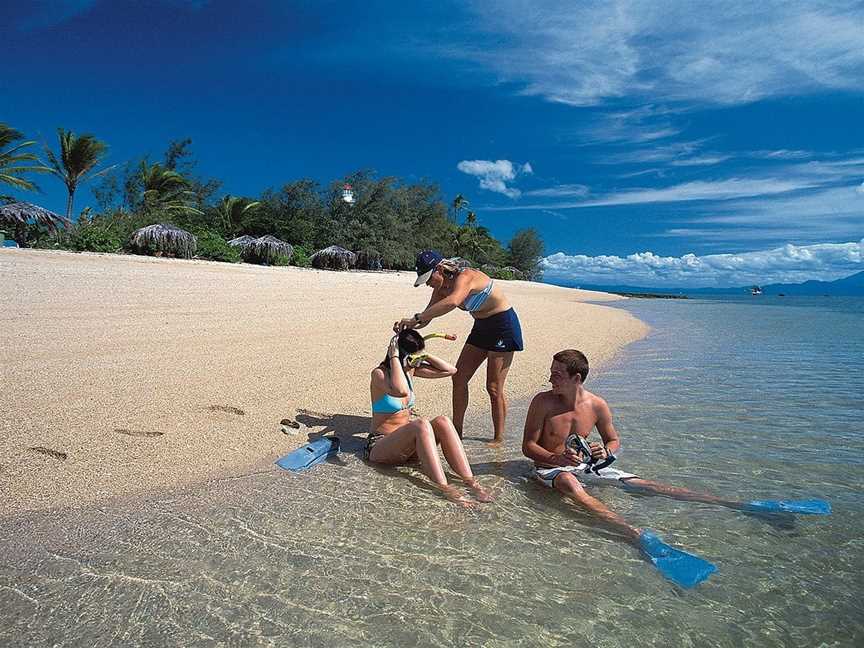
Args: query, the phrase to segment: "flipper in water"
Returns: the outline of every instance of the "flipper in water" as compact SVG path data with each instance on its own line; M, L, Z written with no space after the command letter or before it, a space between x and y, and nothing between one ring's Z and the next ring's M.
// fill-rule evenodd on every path
M278 460L276 464L284 469L297 472L305 470L315 465L324 461L328 458L337 454L340 448L340 442L338 438L334 437L320 437L301 447Z
M802 514L827 515L831 513L831 507L829 502L822 500L814 499L812 500L755 500L746 503L743 510L747 512L762 513L775 513L782 514L787 513Z
M662 541L653 531L644 530L639 537L640 548L658 570L667 578L684 588L691 588L708 578L710 574L716 571L716 566L701 558L670 546Z

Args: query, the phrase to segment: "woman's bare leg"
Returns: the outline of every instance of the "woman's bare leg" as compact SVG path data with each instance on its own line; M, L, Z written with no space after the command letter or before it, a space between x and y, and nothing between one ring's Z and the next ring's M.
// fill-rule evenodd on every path
M513 359L514 352L488 352L486 388L490 398L494 433L494 437L491 443L495 445L503 444L505 430L507 407L504 385Z
M447 482L437 449L434 432L428 420L423 418L418 418L403 426L379 440L373 448L369 458L372 462L394 465L402 464L408 461L415 453L420 460L423 471L436 485L446 485Z
M463 427L465 415L469 401L469 383L475 372L486 358L488 352L472 345L465 344L456 363L457 372L452 378L453 390L452 394L453 412L453 424L460 439L463 437Z
M446 461L451 468L474 493L476 498L482 502L491 502L492 498L486 490L482 488L479 482L474 476L461 441L451 420L447 417L442 415L430 421L437 441L439 442Z

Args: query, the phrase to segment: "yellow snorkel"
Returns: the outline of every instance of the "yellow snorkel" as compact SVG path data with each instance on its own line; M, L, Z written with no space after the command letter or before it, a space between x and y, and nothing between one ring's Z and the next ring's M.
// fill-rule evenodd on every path
M419 367L429 354L423 352L418 353L407 355L408 366L414 368ZM435 338L442 338L451 341L455 341L457 338L456 334L436 332L423 336L424 341Z

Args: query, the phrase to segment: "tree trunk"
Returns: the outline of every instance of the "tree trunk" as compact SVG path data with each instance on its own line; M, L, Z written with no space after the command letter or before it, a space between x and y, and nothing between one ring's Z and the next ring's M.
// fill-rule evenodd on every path
M66 218L71 221L72 217L73 204L75 189L73 188L69 188L68 191L67 207L66 212Z

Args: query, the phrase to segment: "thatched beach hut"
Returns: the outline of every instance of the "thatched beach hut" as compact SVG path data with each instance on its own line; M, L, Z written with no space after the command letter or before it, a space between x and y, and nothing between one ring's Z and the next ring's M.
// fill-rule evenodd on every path
M244 235L228 241L228 245L238 249L241 254L245 251L246 247L256 240L254 237L248 235Z
M355 267L358 269L379 271L383 269L383 262L381 254L374 250L361 250L356 253L356 260Z
M281 257L286 265L289 262L293 254L293 248L290 244L271 235L265 235L248 243L242 251L243 257L246 262L272 265Z
M310 260L313 267L321 269L342 270L347 270L355 266L356 262L356 255L352 252L344 248L333 245L318 251L311 256Z
M197 238L190 233L175 226L167 224L154 224L142 228L135 231L130 238L129 247L132 252L139 254L161 256L173 256L179 258L191 259L197 249Z
M0 206L0 225L7 226L13 229L26 226L30 221L46 226L53 231L57 230L60 225L69 225L70 221L58 214L34 204L23 202L16 202Z

